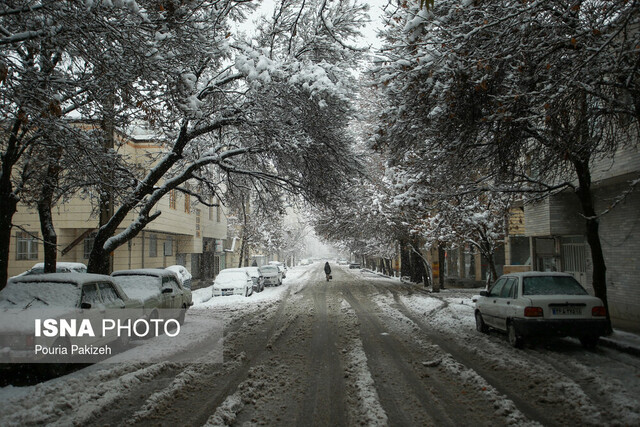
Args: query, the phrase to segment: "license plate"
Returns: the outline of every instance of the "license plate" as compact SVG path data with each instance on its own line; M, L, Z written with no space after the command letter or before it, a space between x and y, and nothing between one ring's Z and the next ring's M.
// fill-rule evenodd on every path
M552 308L552 311L553 315L581 315L582 313L582 308L580 307L555 307L557 308Z

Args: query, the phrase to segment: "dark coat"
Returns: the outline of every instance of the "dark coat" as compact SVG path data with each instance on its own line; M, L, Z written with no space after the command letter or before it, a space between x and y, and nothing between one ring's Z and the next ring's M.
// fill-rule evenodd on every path
M325 275L326 274L331 274L331 268L328 262L326 262L324 268Z

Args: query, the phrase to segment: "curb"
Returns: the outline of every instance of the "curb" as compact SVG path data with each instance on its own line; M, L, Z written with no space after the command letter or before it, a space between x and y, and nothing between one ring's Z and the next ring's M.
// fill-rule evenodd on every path
M640 348L622 343L615 340L610 339L607 337L600 337L598 345L606 347L611 348L636 356L640 357Z

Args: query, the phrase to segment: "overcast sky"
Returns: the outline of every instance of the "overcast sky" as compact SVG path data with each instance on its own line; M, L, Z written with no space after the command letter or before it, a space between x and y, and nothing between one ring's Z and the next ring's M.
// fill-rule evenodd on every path
M370 8L369 12L372 21L371 24L362 29L363 38L361 45L372 45L375 47L380 45L379 41L376 36L376 32L381 28L380 14L382 13L381 8L386 5L388 0L367 0L366 2ZM250 32L253 27L253 22L257 17L262 15L271 16L273 13L275 1L273 0L263 0L254 14L254 17L250 18L246 23L238 26L238 30L241 31Z

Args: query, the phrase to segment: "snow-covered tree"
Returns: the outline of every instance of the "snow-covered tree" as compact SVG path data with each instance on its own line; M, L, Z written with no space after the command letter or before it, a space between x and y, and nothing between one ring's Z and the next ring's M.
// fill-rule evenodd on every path
M13 214L25 188L32 187L30 191L44 195L38 203L44 210L48 209L45 194L55 188L54 180L44 179L42 192L35 188L38 180L33 179L39 170L47 170L56 175L56 166L51 158L69 158L81 163L86 159L84 167L65 174L72 178L79 169L83 178L103 168L109 169L112 164L109 160L112 154L100 156L99 141L78 130L69 120L71 113L78 117L78 111L95 112L97 99L109 96L120 103L135 92L131 77L139 74L142 61L131 59L132 54L144 59L147 45L153 41L153 33L139 26L150 23L136 1L87 3L83 1L51 2L13 0L4 3L0 11L0 94L2 131L0 138L1 158L0 181L0 257L0 285L4 287ZM43 225L44 238L55 238L52 227ZM93 183L100 181L94 173Z
M376 71L379 87L383 88L392 107L385 114L379 143L390 148L394 161L402 161L408 153L428 153L447 165L451 171L467 171L466 180L451 183L462 193L473 191L521 192L541 197L568 187L574 190L585 218L585 231L593 259L593 285L596 295L606 302L606 270L598 233L598 219L591 192L590 168L595 160L613 156L619 147L637 142L639 94L637 47L640 13L637 2L572 1L540 2L478 2L449 0L436 2L429 11L410 2L402 3L394 12L386 34L388 45Z
M63 5L17 1L0 13L4 34L0 41L12 51L0 58L7 139L3 142L2 197L12 203L3 212L0 226L7 253L0 252L5 273L11 220L22 186L11 181L12 172L29 145L34 145L46 127L41 119L47 111L57 127L69 124L67 113L73 109L94 120L90 140L111 162L105 161L106 168L96 168L104 184L86 193L96 195L103 214L89 261L90 272L107 272L109 253L138 234L149 223L161 214L154 206L169 190L190 191L184 184L192 179L208 185L210 167L223 174L228 182L238 177L268 184L321 202L332 188L338 188L352 166L343 129L349 118L349 68L361 53L347 45L363 23L366 7L349 1L334 3L323 1L283 1L271 18L266 19L253 40L232 33L229 22L246 19L250 1L158 2L132 1L67 2ZM148 174L124 177L111 172L132 166L119 156L113 130L125 130L133 120L142 120L153 127L163 151L150 161ZM137 218L120 232L123 220L133 212ZM55 44L48 56L42 54L46 44ZM32 52L42 64L33 65Z

